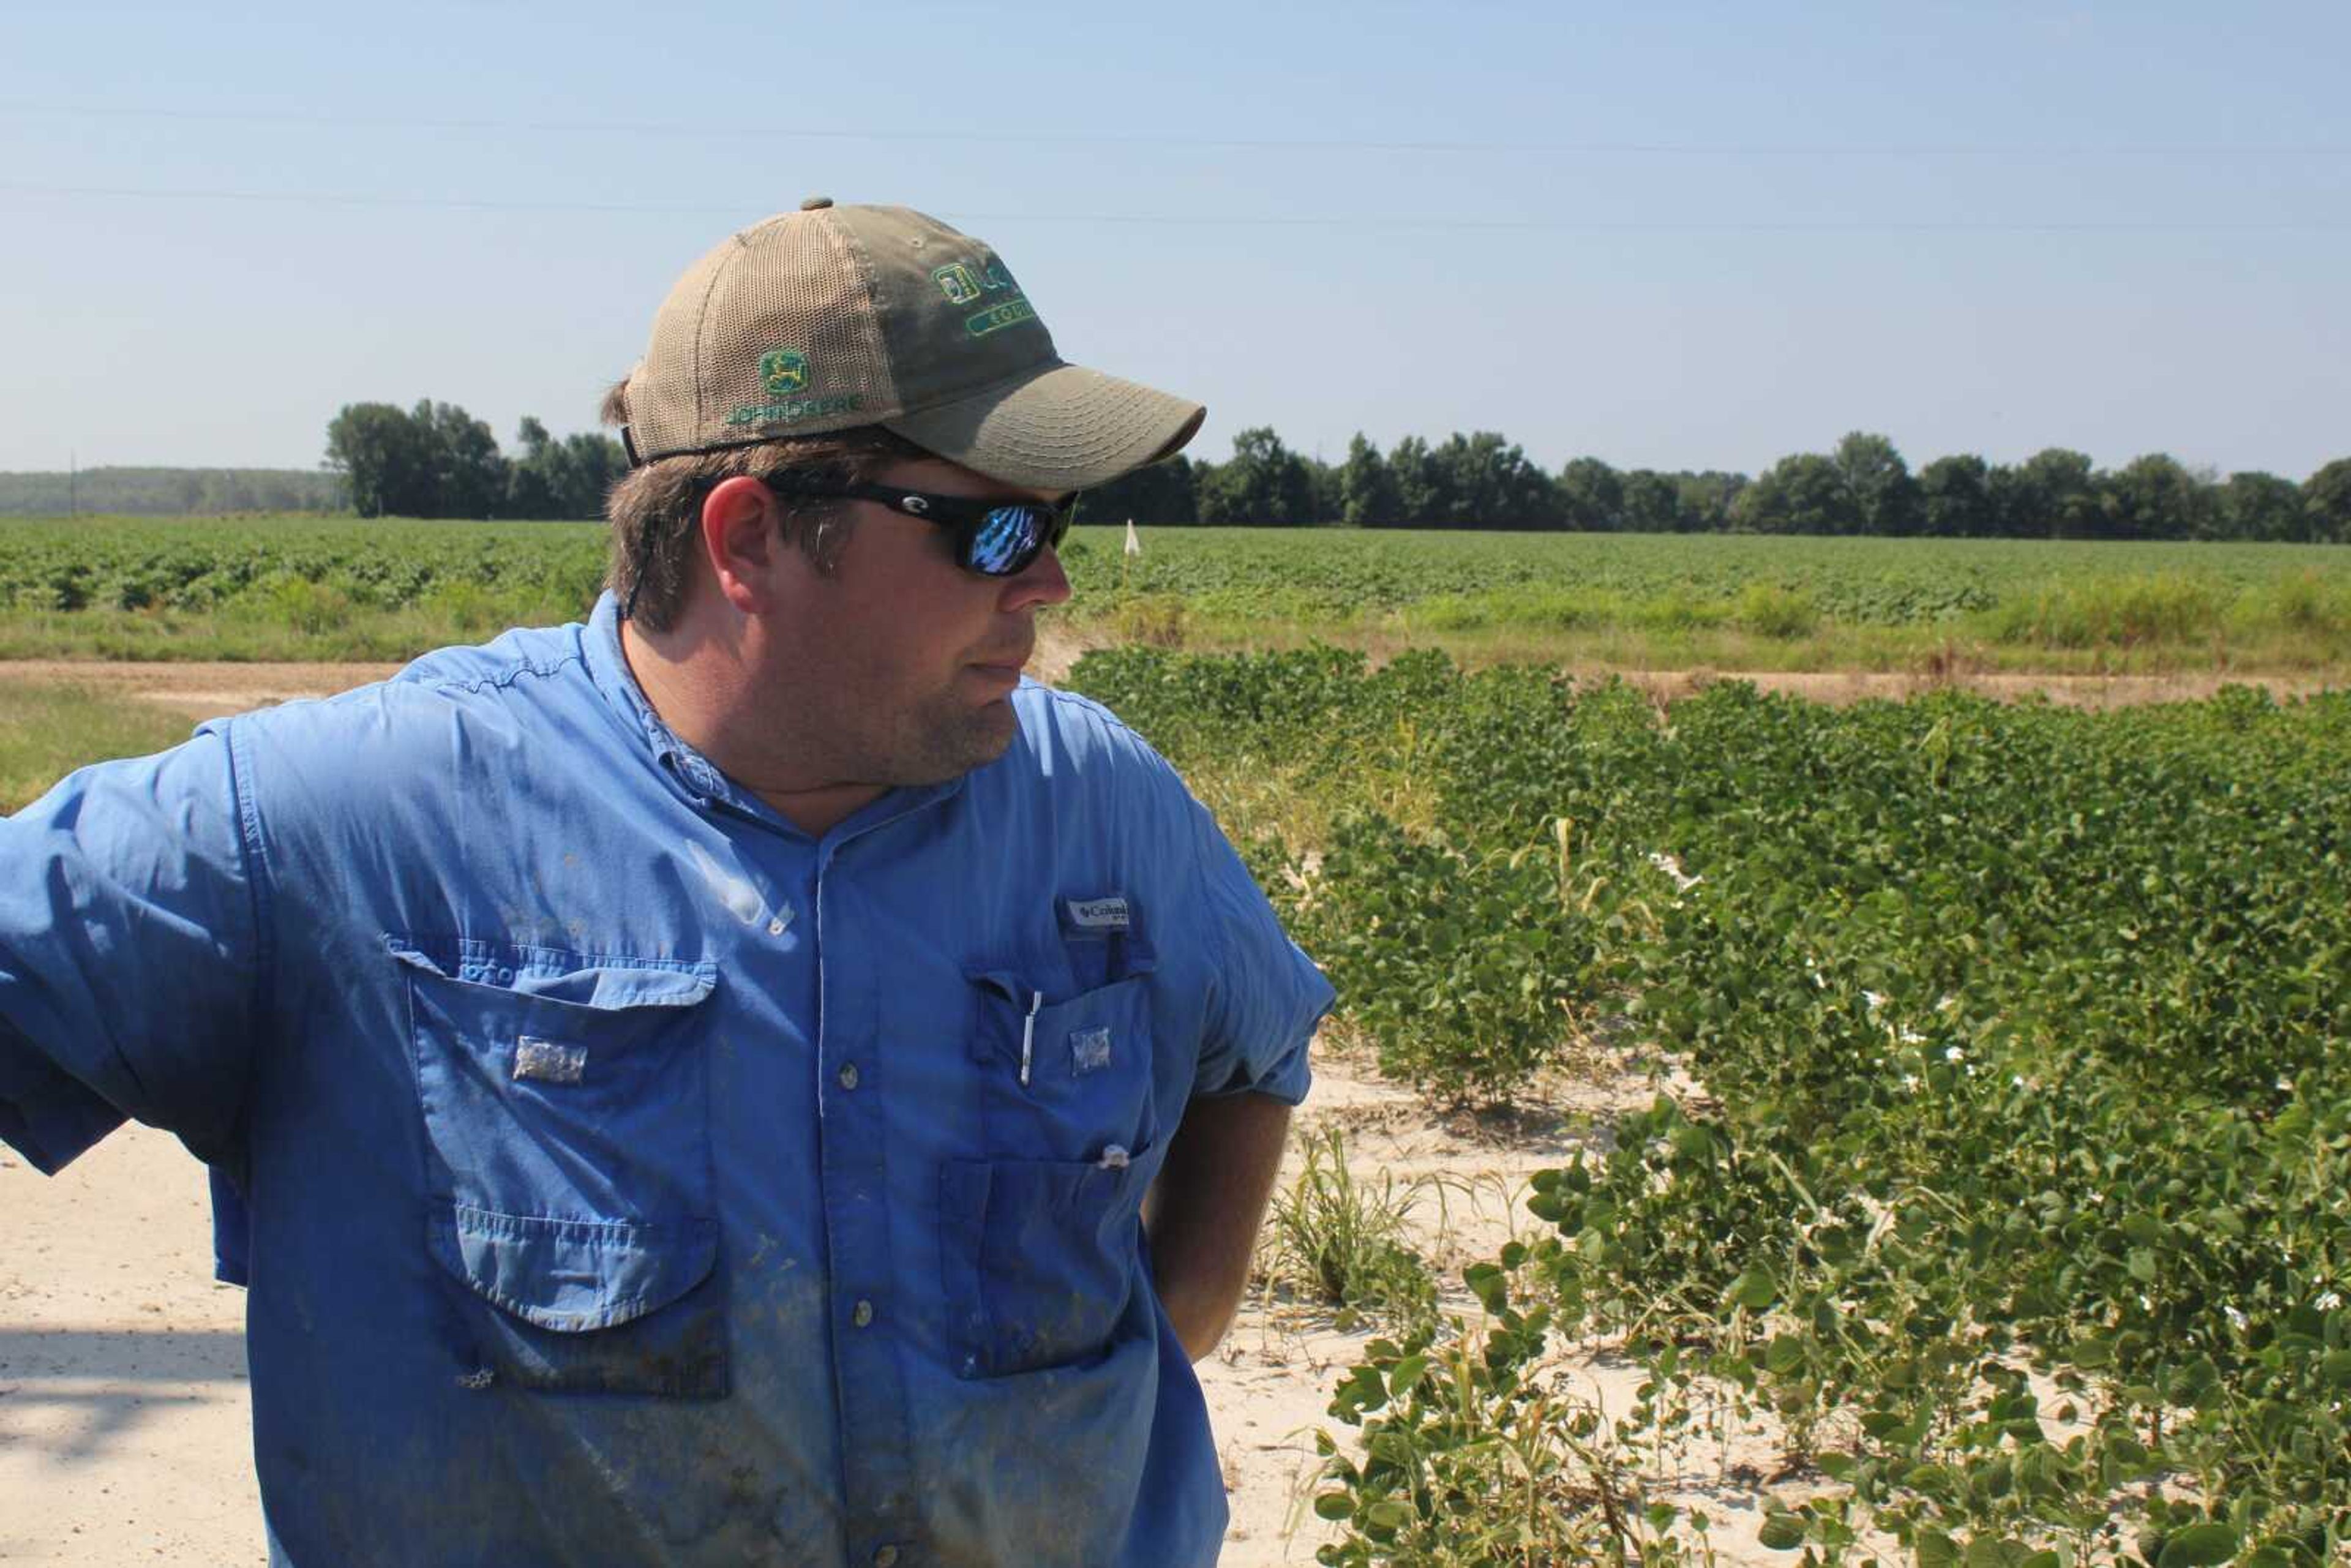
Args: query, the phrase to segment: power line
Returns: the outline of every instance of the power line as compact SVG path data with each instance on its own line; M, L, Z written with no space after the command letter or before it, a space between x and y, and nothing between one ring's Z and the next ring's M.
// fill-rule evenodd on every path
M1332 138L1244 138L1161 133L1132 134L1069 131L899 131L871 129L778 130L775 127L588 120L510 120L471 118L411 118L0 101L0 113L244 124L296 128L652 136L734 141L754 135L768 143L795 141L1123 147L1188 150L1409 152L1608 157L1907 158L2259 158L2351 156L2351 145L2305 144L1886 143L1745 143L1681 142L1635 139L1541 141Z
M1092 226L1221 227L1263 229L1597 234L1791 234L1837 233L1946 234L2317 233L2351 231L2351 220L2301 219L2278 221L2141 220L2031 221L2027 220L1672 220L1479 219L1379 214L1259 215L1208 214L977 212L940 209L936 215L957 223ZM0 181L0 193L108 199L219 202L488 212L758 216L742 204L605 203L319 192L138 188Z
M320 192L277 192L216 189L164 189L89 185L55 185L26 182L0 181L0 193L141 200L246 202L270 204L514 212L569 212L623 214L669 214L693 215L744 213L744 204L715 204L562 202L507 198L475 198Z

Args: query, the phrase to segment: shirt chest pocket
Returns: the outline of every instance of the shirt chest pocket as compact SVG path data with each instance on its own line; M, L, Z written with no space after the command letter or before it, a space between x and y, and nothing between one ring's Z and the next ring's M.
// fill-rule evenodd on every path
M1003 1376L1083 1362L1153 1327L1147 1299L1139 1294L1141 1199L1159 1162L1149 988L1141 973L1054 1002L1011 973L983 971L970 975L978 1002L971 1042L986 1158L946 1160L940 1173L944 1281L957 1368L964 1377Z
M985 969L971 975L977 1010L968 1043L980 1086L981 1133L988 1153L1028 1158L1115 1162L1150 1146L1156 1134L1151 1010L1148 974L1138 974L1057 1001L1017 974Z
M711 1163L703 1009L715 987L716 966L518 946L473 939L402 940L387 943L406 980L427 1165L426 1249L461 1287L455 1332L465 1375L538 1389L716 1396L726 1392L725 1328Z

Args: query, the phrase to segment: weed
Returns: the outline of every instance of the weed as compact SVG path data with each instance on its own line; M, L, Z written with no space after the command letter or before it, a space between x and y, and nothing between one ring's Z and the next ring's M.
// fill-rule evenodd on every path
M1769 582L1749 584L1738 596L1731 617L1737 624L1763 637L1791 642L1811 636L1820 625L1821 612L1808 594Z
M1426 1263L1405 1240L1405 1218L1431 1184L1419 1180L1399 1186L1389 1173L1382 1172L1376 1186L1357 1180L1351 1169L1343 1132L1334 1127L1300 1134L1306 1163L1294 1183L1274 1196L1267 1243L1269 1279L1306 1291L1341 1311L1343 1322L1351 1323L1359 1314L1370 1314L1402 1328L1434 1321L1435 1282Z

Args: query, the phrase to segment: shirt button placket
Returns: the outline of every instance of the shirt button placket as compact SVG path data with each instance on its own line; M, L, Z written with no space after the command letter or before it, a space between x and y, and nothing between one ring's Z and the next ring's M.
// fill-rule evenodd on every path
M910 1529L919 1512L912 1469L906 1392L893 1333L878 1317L894 1277L883 1199L889 1188L885 1058L875 1043L884 1038L880 977L871 958L890 938L860 925L861 902L835 881L843 873L820 851L817 880L803 924L819 960L819 1158L831 1297L832 1351L841 1401L844 1499L862 1561L883 1565L911 1562Z

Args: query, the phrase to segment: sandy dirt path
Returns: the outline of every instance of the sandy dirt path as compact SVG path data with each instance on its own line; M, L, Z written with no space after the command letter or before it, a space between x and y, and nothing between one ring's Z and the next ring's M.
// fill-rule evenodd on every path
M2097 709L2199 699L2230 684L2262 687L2282 699L2314 695L2331 686L2320 677L2278 674L2093 675L1973 674L1945 678L1918 674L1857 672L1652 671L1579 664L1569 669L1579 679L1597 681L1614 674L1667 702L1722 681L1748 682L1761 689L1841 706L1872 698L1900 700L1935 689L1963 689L2007 702L2039 695L2062 706ZM134 695L202 719L303 696L329 694L392 675L400 665L284 663L136 663L56 660L0 660L0 678L68 683ZM1029 672L1047 682L1060 681L1087 647L1084 643L1049 628L1042 633Z
M214 1283L204 1169L170 1135L133 1127L110 1138L50 1181L0 1145L0 1561L110 1568L139 1562L203 1566L266 1563L250 1457L241 1291Z

